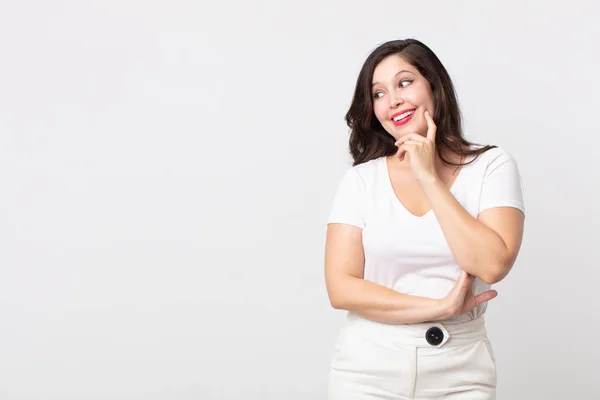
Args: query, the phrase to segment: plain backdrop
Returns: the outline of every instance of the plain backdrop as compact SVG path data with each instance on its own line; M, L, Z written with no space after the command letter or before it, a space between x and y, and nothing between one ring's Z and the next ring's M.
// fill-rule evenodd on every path
M456 86L469 140L500 145L516 157L524 183L527 218L523 248L511 274L496 286L500 296L489 304L486 323L497 356L499 400L600 399L600 271L599 210L600 182L598 126L600 82L599 7L592 2L501 1L221 1L3 1L0 5L0 399L289 400L326 400L327 374L334 338L345 314L330 307L324 285L323 264L325 222L336 186L351 161L347 149L348 130L343 118L350 103L358 71L369 52L387 40L414 37L428 44L446 65Z

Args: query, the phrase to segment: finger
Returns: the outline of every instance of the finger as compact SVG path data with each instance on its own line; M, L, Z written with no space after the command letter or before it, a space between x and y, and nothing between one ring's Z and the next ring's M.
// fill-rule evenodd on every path
M436 132L437 128L432 117L428 111L425 111L425 118L427 122L428 127L427 134L427 138L433 142L435 143Z
M463 270L461 270L459 275L455 282L455 287L460 287L464 286L465 283L468 278L468 274Z
M465 295L472 290L472 286L473 280L469 275L461 285L460 289Z
M407 154L409 155L413 154L416 150L416 145L411 143L404 143L403 145L399 147L399 157L400 161L403 161Z
M458 297L464 298L470 290L472 283L472 277L465 270L461 270L459 277L458 277L452 290Z
M414 140L409 139L409 140L404 141L399 147L401 147L405 145L411 145L413 146L421 144L422 142Z
M459 279L461 282L461 286L465 287L469 287L471 284L473 280L473 276L464 270L461 270L460 277L459 275Z
M416 133L410 133L406 135L405 135L394 143L396 146L400 146L405 142L408 140L419 141L423 141L425 138L423 136Z
M404 152L404 153L408 152L412 152L414 149L415 145L410 143L404 143L403 145L399 146L399 152Z
M497 291L493 290L488 290L476 296L472 297L469 301L469 306L471 309L483 303L493 299L493 298L497 297L498 293Z
M406 153L406 150L401 148L399 148L396 154L396 155L399 159L401 162L404 158Z

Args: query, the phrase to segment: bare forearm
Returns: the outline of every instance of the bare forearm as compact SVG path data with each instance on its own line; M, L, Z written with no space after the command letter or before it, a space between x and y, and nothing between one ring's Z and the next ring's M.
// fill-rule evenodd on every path
M507 246L498 234L468 213L464 208L454 197L440 180L435 177L422 182L422 185L450 248L458 264L467 272L489 283L496 280L506 268L508 252Z
M370 281L348 275L336 279L337 292L332 289L334 296L330 295L330 299L333 306L338 309L344 309L355 313L367 319L379 322L395 324L408 323L415 323L440 320L447 318L447 313L441 300L403 294Z

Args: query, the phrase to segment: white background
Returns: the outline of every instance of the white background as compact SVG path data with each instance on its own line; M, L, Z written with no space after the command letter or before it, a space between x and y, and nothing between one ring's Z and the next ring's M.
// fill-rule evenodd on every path
M340 1L320 2L234 1L215 3L171 1L2 1L0 5L0 399L245 399L325 399L328 367L333 341L344 314L329 307L323 280L324 225L336 185L350 162L344 116L352 95L357 74L368 53L385 40L414 37L429 45L447 67L456 85L469 140L502 146L516 157L524 181L527 212L525 240L517 263L487 310L488 331L496 352L499 378L498 399L592 399L600 392L599 210L600 170L598 166L600 31L593 2L491 1Z

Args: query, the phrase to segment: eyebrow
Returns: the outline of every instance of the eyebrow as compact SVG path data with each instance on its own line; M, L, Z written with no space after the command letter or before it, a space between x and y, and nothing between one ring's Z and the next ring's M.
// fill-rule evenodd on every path
M408 70L401 70L397 72L394 76L395 77L404 72L407 72L412 74L414 72L412 72ZM378 82L373 82L372 85L372 87L380 83Z

